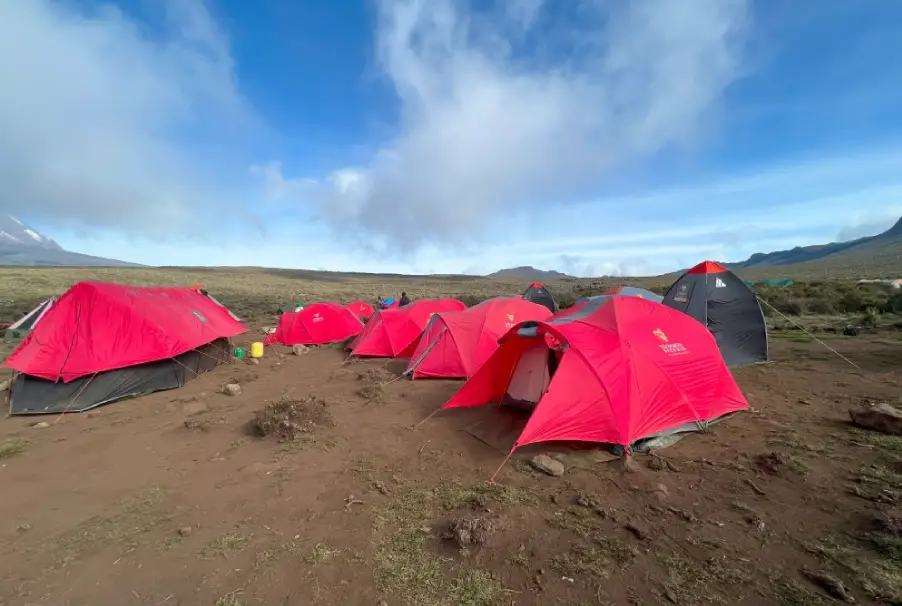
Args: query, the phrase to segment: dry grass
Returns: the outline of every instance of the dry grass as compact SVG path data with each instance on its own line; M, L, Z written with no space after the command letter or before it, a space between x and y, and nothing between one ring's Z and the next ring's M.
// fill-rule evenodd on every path
M472 276L412 276L344 273L247 267L223 268L4 268L0 269L0 321L13 321L49 296L61 293L79 280L98 280L146 286L184 286L199 283L240 316L250 319L270 318L286 302L299 300L305 302L328 300L346 302L356 299L374 301L379 295L395 296L404 289L414 298L455 297L470 305L492 297L519 294L528 280L501 280ZM877 288L855 288L855 278L870 275L866 270L826 275L821 269L811 271L785 266L771 271L754 270L738 272L745 279L753 281L771 277L792 277L797 283L785 288L755 286L756 292L779 312L788 316L819 315L823 321L808 328L834 330L844 322L865 325L895 321L896 315L884 316L890 312L902 311L902 297ZM627 283L664 293L676 275L648 278L572 278L545 282L563 308L569 306L579 297L599 294L612 286ZM767 306L765 311L781 328L792 328Z

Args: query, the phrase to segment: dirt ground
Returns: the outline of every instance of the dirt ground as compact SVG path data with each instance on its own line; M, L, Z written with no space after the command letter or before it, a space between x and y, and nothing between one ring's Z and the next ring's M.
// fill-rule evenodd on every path
M340 348L318 348L300 356L270 348L258 365L243 362L221 367L180 389L112 404L84 414L4 419L0 425L0 605L345 605L760 604L902 603L902 541L889 529L878 526L874 514L892 510L902 498L902 440L851 428L846 410L866 400L890 400L899 396L902 333L823 338L861 368L856 369L818 343L793 332L772 337L773 363L735 371L753 409L651 456L637 456L633 466L613 460L553 477L532 470L522 458L509 461L492 486L485 483L505 456L461 430L487 411L446 411L411 429L444 402L460 383L394 380L394 366L377 361L347 363ZM258 435L249 424L266 403L309 398L316 396L318 414L288 442ZM238 396L222 394L222 385L235 381L243 388Z

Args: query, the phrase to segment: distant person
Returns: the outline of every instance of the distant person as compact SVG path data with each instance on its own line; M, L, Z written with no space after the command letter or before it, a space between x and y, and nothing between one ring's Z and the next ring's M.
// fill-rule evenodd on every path
M403 307L409 304L410 300L407 295L406 292L402 292L401 295L399 302L398 307Z
M385 302L384 298L380 295L377 300L377 305L380 309L385 307Z

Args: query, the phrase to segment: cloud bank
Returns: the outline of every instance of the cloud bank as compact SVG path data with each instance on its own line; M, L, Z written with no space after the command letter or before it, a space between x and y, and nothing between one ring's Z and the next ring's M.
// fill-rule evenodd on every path
M140 27L111 5L83 12L74 5L44 0L0 3L0 86L3 100L0 115L0 210L58 226L93 228L114 227L127 233L160 236L195 234L220 226L225 218L238 209L205 176L195 142L209 140L208 125L252 127L256 119L237 88L228 41L200 0L165 0L149 6L159 11L160 31L149 37L148 23Z
M562 23L551 14L549 1L531 0L503 3L504 9L478 13L466 3L449 0L381 0L378 5L377 63L401 100L400 123L396 135L365 165L338 169L304 196L336 230L372 241L400 241L411 246L427 241L449 241L486 236L488 221L515 214L537 213L598 187L611 175L666 150L694 145L705 132L725 90L742 74L742 49L749 18L747 1L667 0L588 0L567 5L575 10Z

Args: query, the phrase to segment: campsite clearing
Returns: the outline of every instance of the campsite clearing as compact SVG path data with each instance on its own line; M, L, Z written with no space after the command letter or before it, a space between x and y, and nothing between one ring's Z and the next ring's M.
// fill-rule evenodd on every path
M902 336L890 323L854 337L819 329L816 336L858 365L860 371L799 330L771 330L771 362L733 372L752 409L654 454L638 456L629 464L572 457L562 478L539 472L524 457L511 459L492 486L484 484L505 457L496 447L511 437L486 430L487 409L445 411L411 430L453 394L461 382L393 379L407 367L394 361L351 359L338 347L324 346L296 356L287 348L269 347L261 360L222 365L175 390L110 404L82 414L4 419L0 428L0 472L6 490L0 505L0 604L204 604L226 606L261 604L387 605L673 604L830 604L844 592L863 604L902 601L897 508L902 500L902 438L851 428L847 410L863 402L889 401L899 395ZM240 298L252 332L235 338L240 347L263 338L262 326L275 326L275 302L315 299L369 297L348 284L302 283L260 281L258 301L251 285L204 282L189 273L183 284L199 282L230 307ZM258 410L271 409L292 405L302 429L293 440L257 435ZM464 283L443 287L436 281L434 296L468 294ZM845 321L825 316L800 320L807 325L838 327ZM478 282L487 294L508 294L509 285ZM239 395L222 394L224 383L240 383ZM62 290L50 281L36 299ZM141 285L139 270L118 280Z

